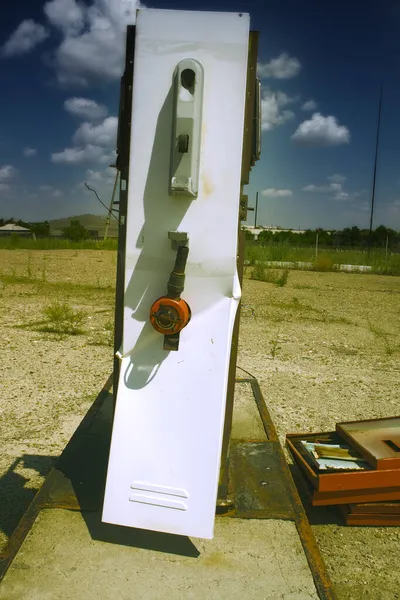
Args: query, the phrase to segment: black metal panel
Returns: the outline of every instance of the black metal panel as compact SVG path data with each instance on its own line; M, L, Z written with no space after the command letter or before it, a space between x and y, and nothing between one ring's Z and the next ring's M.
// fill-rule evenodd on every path
M245 518L276 519L285 519L294 520L295 517L291 500L287 490L286 482L282 470L279 453L279 442L270 442L248 442L232 444L230 452L230 473L234 494L235 516Z

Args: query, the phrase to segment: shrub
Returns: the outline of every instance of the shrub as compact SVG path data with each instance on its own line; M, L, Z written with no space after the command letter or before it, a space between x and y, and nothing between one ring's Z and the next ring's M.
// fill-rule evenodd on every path
M251 275L251 279L275 284L280 287L282 287L286 285L288 279L289 271L285 270L281 272L276 270L270 269L266 269L266 267L261 264L257 264L252 270Z
M76 335L83 333L82 325L86 316L84 311L73 308L65 302L58 302L58 301L46 307L43 311L47 322L41 327L41 331L52 333Z

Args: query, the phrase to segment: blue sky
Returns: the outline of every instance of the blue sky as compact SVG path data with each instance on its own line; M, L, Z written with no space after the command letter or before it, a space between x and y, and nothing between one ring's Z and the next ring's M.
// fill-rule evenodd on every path
M384 224L400 231L400 110L400 0L334 0L262 0L185 2L177 0L156 0L145 4L150 8L244 11L251 13L252 28L260 31L259 68L263 90L263 125L262 158L253 170L248 192L251 204L259 190L259 223L294 228L368 226L380 81L383 85L383 104L374 225ZM103 201L108 205L115 173L108 165L114 160L120 75L123 67L126 23L132 23L139 3L134 0L49 0L20 0L3 7L0 25L0 70L2 85L0 97L0 216L36 220L86 213L104 214L104 209L84 186L85 181L95 187Z

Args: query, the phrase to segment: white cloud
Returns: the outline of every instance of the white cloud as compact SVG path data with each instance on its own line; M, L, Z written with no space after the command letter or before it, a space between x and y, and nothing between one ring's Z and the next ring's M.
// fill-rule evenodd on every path
M302 191L315 193L327 193L331 191L332 191L330 185L320 185L310 184L302 188Z
M23 149L23 154L25 157L29 157L33 156L37 154L37 150L35 148L31 148L27 147Z
M89 169L86 172L85 176L85 180L88 184L95 185L105 185L110 186L114 184L116 175L116 170L109 168L107 168L101 171L97 171Z
M10 185L4 183L0 183L0 192L6 192L10 190L11 189Z
M289 189L281 189L269 188L262 191L261 195L265 197L289 197L293 196L293 192Z
M87 98L74 97L65 100L64 104L64 108L71 114L80 118L93 120L97 120L105 117L108 111L107 107Z
M56 28L62 33L62 40L54 54L54 65L56 69L58 81L63 85L78 85L87 86L90 81L111 81L120 77L123 71L125 48L125 34L127 24L135 24L137 8L144 7L138 0L94 0L89 7L74 0L52 0L45 4L44 11L51 26Z
M317 107L317 103L313 100L312 99L307 101L301 106L302 110L309 111L315 110Z
M17 169L11 165L5 165L1 167L0 168L0 182L2 182L7 181L11 179L16 175L17 171Z
M333 175L328 177L328 180L333 183L340 183L338 184L344 183L347 179L346 177L339 174L335 174Z
M328 185L320 185L310 184L301 189L303 191L313 193L328 193L335 192L335 198L339 199L343 199L349 195L345 194L342 190L342 183L331 183ZM338 198L338 195L342 195L344 196L342 198Z
M339 200L350 200L358 198L365 192L362 190L359 192L350 193L343 190L343 184L346 180L346 177L337 174L326 178L331 182L328 184L320 185L310 184L302 188L302 191L310 193L328 194L332 194L330 199Z
M53 197L57 198L62 196L62 191L53 187L54 186L46 185L40 185L39 188L40 191L46 193L50 194Z
M297 76L300 71L301 67L300 61L296 57L291 57L286 53L282 53L276 58L272 59L267 63L258 63L257 68L258 75L262 78L288 79Z
M53 1L46 2L43 9L46 16L51 25L58 28L66 34L71 35L78 34L83 28L85 24L85 16L84 7L76 2L75 0L51 0Z
M118 119L115 117L106 117L103 122L97 125L87 122L82 123L77 130L73 137L74 143L78 145L93 145L105 147L116 146L116 139L118 124Z
M261 108L262 116L262 130L265 131L271 130L280 125L281 125L290 120L295 116L292 110L281 110L289 104L296 102L298 98L289 96L283 92L279 91L272 91L267 89L264 92L262 99L262 104Z
M53 163L60 164L80 164L86 162L93 162L100 161L104 155L104 149L98 146L89 145L85 147L66 148L61 152L51 154L51 159Z
M52 153L51 158L52 162L60 164L80 164L86 162L97 162L105 164L115 161L116 154L115 150L118 119L115 117L108 117L97 125L87 122L81 124L73 136L74 147L65 148L62 152Z
M22 21L15 31L10 36L1 49L1 54L4 56L12 56L25 54L34 48L48 37L48 32L42 25L37 23L31 19L27 19Z
M339 200L346 200L350 198L349 193L341 191L339 191L335 194L334 199Z
M350 142L350 133L347 127L339 125L336 118L332 116L323 117L320 113L314 113L311 119L305 121L300 124L296 131L292 136L292 140L300 145L307 146L335 146Z

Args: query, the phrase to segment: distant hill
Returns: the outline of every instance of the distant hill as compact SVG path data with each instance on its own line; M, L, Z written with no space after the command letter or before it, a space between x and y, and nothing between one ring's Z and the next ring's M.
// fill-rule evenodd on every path
M79 215L56 219L49 221L51 230L61 230L64 228L69 226L71 220L78 220L84 227L90 231L97 231L100 237L104 234L106 218L105 216L94 215L90 214L82 214L84 215ZM116 237L118 230L118 224L115 218L111 217L108 234L111 237Z

